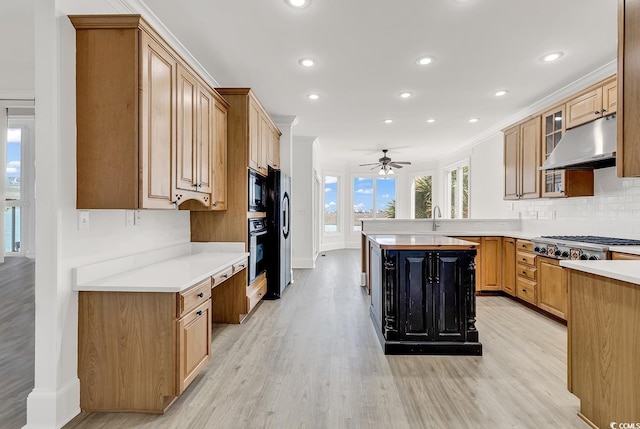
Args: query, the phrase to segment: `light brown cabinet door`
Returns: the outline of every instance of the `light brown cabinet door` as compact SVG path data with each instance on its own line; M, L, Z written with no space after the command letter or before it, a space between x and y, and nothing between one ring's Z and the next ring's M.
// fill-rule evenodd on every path
M276 169L280 168L280 132L272 127L269 127L269 134L268 157L268 165Z
M227 109L216 102L215 109L215 141L213 149L212 164L213 183L212 192L212 210L227 210L227 113Z
M504 167L505 171L504 182L504 199L518 199L519 195L519 148L519 138L520 134L518 125L504 132Z
M259 108L255 102L250 99L249 106L249 152L248 167L256 171L260 171L261 151L261 143L260 139L261 123L261 117Z
M196 159L196 174L197 181L194 188L199 192L210 194L212 190L211 156L215 146L215 100L213 95L209 89L203 85L199 85L197 99L197 118Z
M617 252L612 252L611 256L613 260L640 260L640 255L629 254L625 253Z
M195 190L197 181L196 174L196 141L197 81L195 77L182 66L178 64L177 87L177 137L176 160L176 188L189 191Z
M640 35L638 31L640 27L640 3L630 0L620 0L619 4L618 37L618 91L620 106L617 116L617 147L616 164L618 177L640 177L640 123L637 119L640 112L640 70L638 66L640 62Z
M542 309L556 316L566 320L567 304L567 273L559 264L559 260L541 257L537 259L538 271L538 287L539 291L538 302L538 306Z
M603 115L607 115L612 114L617 112L617 80L608 84L604 85L603 90L603 106L602 111Z
M259 154L258 171L264 175L268 175L268 161L267 163L268 155L268 151L271 144L271 130L270 125L268 120L262 112L260 112L260 135Z
M521 157L521 182L520 199L540 198L540 173L538 169L540 165L540 153L541 149L540 138L541 128L540 117L536 117L521 125L520 130L521 139L520 143Z
M502 255L502 290L511 295L515 295L516 269L516 243L514 238L503 238Z
M488 290L493 291L501 290L502 252L502 237L483 237L481 242L482 252L482 291Z
M175 179L172 175L172 167L175 154L174 119L176 86L175 81L177 63L167 50L160 45L142 30L141 41L140 68L141 72L140 133L140 155L142 192L140 194L140 208L174 208L172 201L177 200L180 194L174 194L175 184Z
M178 337L178 395L182 393L200 371L203 366L209 361L211 353L211 300L207 301L177 321Z
M566 103L566 113L567 115L566 128L569 129L582 124L592 121L597 118L602 116L603 96L602 86L597 88Z

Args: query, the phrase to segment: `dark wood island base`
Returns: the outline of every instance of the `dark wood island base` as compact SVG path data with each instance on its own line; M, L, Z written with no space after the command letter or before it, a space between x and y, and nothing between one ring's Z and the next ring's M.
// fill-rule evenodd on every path
M373 235L368 237L370 273L371 277L371 300L370 315L376 332L385 354L396 355L403 354L426 355L461 355L482 356L482 348L475 325L475 269L476 243L440 236L400 235Z

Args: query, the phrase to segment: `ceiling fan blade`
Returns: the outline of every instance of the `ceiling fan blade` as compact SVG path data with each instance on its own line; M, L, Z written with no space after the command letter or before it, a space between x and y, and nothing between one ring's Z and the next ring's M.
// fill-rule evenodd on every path
M403 168L403 166L398 164L394 162L391 162L389 165L394 168Z
M379 167L381 166L379 165L377 165L373 167L369 170L373 170L378 168Z
M369 163L367 164L361 164L358 166L368 166L375 165L379 165L379 163Z
M393 163L398 164L411 165L411 162L403 162L393 161Z

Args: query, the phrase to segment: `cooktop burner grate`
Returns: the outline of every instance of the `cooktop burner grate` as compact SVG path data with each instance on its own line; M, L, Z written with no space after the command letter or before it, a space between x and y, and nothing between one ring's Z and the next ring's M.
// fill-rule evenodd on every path
M578 242L604 245L609 246L614 246L619 245L623 246L628 245L640 245L640 240L629 239L609 237L593 236L542 236L542 238Z

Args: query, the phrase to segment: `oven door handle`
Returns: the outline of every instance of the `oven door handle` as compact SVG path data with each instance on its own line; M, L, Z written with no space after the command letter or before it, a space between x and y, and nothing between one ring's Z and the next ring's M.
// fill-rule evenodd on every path
M252 232L251 231L250 236L254 237L261 236L267 234L267 230L262 230L257 232Z

